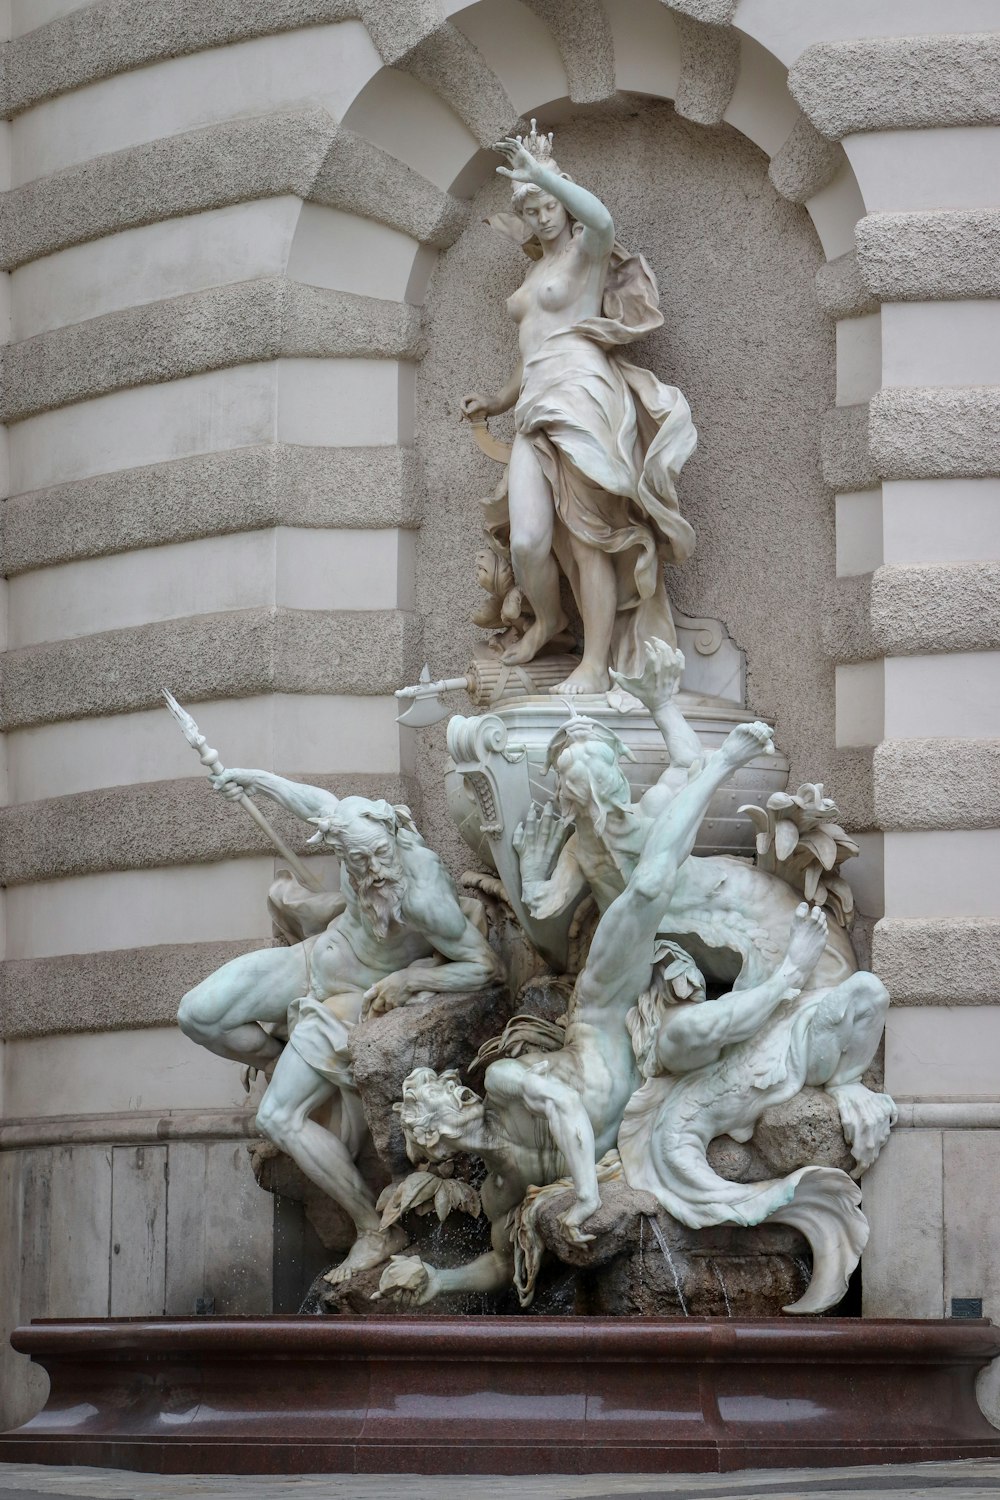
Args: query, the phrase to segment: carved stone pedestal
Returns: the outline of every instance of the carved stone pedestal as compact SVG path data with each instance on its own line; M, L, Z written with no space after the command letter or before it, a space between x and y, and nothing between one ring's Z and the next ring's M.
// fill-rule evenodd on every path
M394 1316L385 1318L222 1318L39 1322L15 1331L12 1343L47 1369L52 1384L47 1407L31 1422L0 1439L0 1461L108 1466L163 1473L408 1472L490 1474L732 1471L741 1469L907 1462L1000 1456L1000 1436L979 1413L974 1394L975 1373L1000 1352L1000 1331L989 1322L817 1320L448 1318Z

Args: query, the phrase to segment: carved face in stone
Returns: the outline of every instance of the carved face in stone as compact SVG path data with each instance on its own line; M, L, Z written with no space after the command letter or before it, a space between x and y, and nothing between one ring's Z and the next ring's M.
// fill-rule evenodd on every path
M483 1102L472 1090L462 1085L457 1070L451 1069L439 1075L432 1068L417 1068L403 1082L403 1101L394 1105L392 1110L399 1114L409 1160L444 1161L460 1151L470 1123L482 1114Z
M370 804L361 799L345 798L332 818L319 819L323 843L339 855L348 880L356 891L363 914L377 937L385 938L391 923L403 920L402 906L406 891L406 878L395 834L393 810L386 804Z
M550 194L536 190L525 195L517 205L517 209L529 230L542 242L550 242L558 239L570 222L566 209L557 199Z
M609 744L595 740L580 740L568 746L557 758L556 769L558 778L556 801L562 815L576 822L583 818L590 821L598 835L602 833L609 813L615 809L630 806L631 794L628 782L620 768L614 749Z

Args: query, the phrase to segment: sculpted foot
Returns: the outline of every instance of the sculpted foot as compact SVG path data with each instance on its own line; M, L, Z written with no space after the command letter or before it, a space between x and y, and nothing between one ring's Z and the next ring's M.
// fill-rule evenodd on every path
M345 1282L357 1271L372 1269L389 1260L392 1255L400 1251L407 1242L407 1237L400 1225L394 1225L385 1230L361 1232L344 1261L325 1275L324 1280L333 1285Z
M529 628L519 642L502 653L501 660L505 665L525 665L531 662L542 648L555 636L562 632L568 623L565 615L561 613L550 628L537 620Z
M768 725L758 721L753 723L741 724L729 734L717 753L731 763L734 768L739 768L761 755L774 754L773 731Z
M606 693L610 686L610 679L607 670L593 668L582 663L563 682L551 688L550 692L555 695L597 694Z
M799 904L792 919L787 950L782 966L792 985L801 988L806 982L818 963L825 949L828 937L828 925L825 913L818 907L811 907L804 902Z

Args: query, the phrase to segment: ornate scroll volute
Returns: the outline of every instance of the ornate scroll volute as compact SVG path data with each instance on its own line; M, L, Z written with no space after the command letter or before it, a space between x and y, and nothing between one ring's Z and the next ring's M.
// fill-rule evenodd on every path
M479 812L482 833L489 839L492 856L515 916L534 947L556 973L566 972L568 957L568 935L573 912L537 922L522 904L520 863L512 842L519 825L526 819L532 804L526 747L508 743L508 729L500 715L490 714L476 717L452 716L447 729L448 752Z

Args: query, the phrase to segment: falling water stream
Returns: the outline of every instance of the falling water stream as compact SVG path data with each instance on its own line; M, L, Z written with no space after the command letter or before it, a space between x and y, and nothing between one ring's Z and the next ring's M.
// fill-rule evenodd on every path
M690 1316L689 1311L683 1292L679 1274L669 1246L655 1217L648 1220L652 1232L669 1266L680 1306L684 1317Z
M728 1293L723 1276L715 1261L710 1261L713 1273L721 1289L725 1304L727 1318L732 1318L732 1311Z

